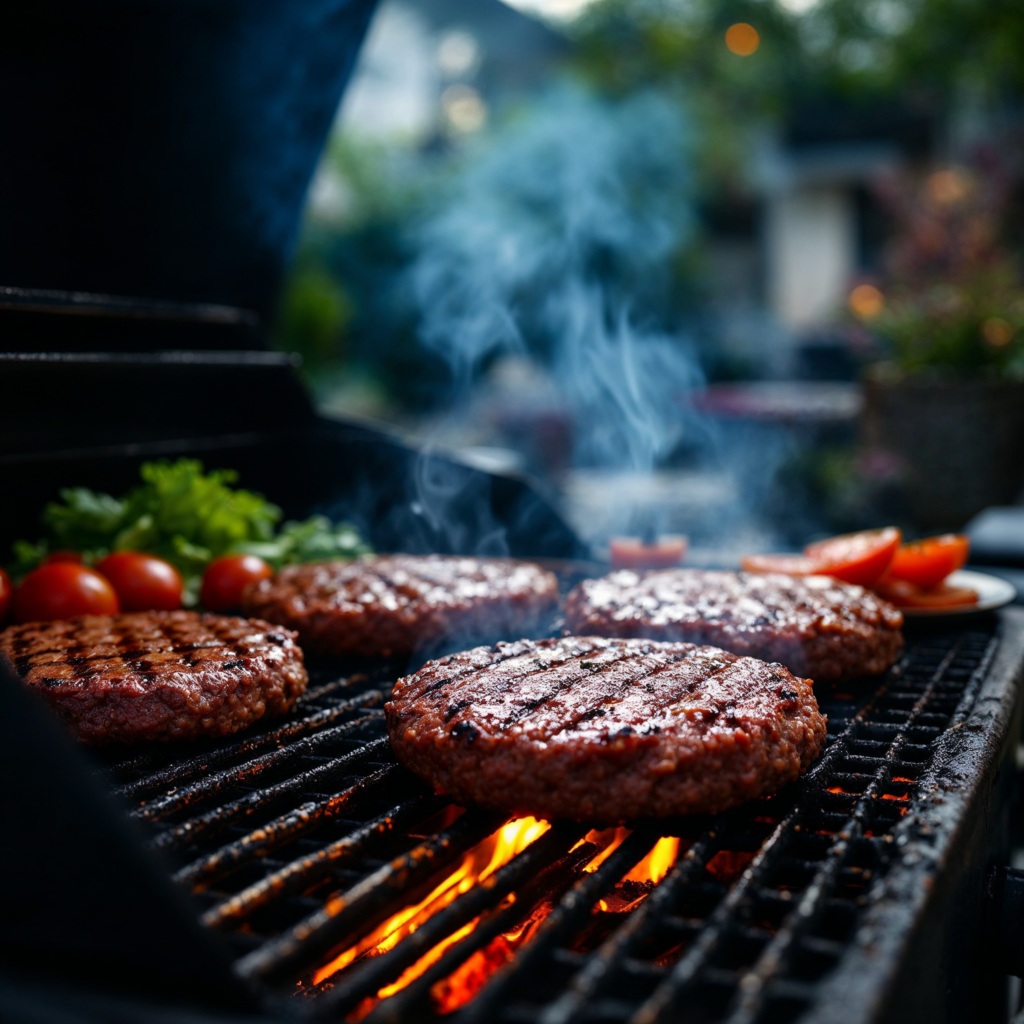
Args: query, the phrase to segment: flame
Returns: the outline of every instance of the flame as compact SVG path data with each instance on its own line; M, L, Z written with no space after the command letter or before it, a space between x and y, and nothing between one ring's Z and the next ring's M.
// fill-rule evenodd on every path
M468 853L459 867L418 903L406 907L316 972L313 981L317 985L364 956L378 956L390 949L466 891L492 874L547 831L551 825L545 821L528 817L511 821ZM553 909L553 902L543 899L518 924L469 956L453 973L431 986L430 996L435 1012L446 1015L469 1003L492 975L515 956L517 949L532 938L537 929ZM361 1021L380 1001L400 991L438 962L446 951L470 934L481 920L478 916L450 934L404 971L401 976L364 1001L349 1016L348 1020ZM646 856L620 881L647 884L652 889L672 867L679 855L680 839L673 837L661 838ZM602 847L582 870L593 873L632 832L624 827L591 831L572 848L588 843ZM619 912L631 910L646 898L649 890L629 900L616 902ZM506 895L503 908L516 903L516 893ZM608 909L604 900L600 908Z
M676 837L664 837L658 841L648 855L634 867L630 873L625 876L625 881L649 882L656 884L661 881L677 861L680 848L680 840Z
M647 885L651 888L662 880L678 859L680 848L680 840L676 837L664 837L658 841L647 855L622 879L620 883L631 882ZM617 913L627 913L637 908L648 897L650 889L640 892L637 896L634 888L632 898L602 899L598 901L598 909L604 912ZM617 836L612 850L628 835L630 830L620 829L624 836ZM602 861L607 858L607 852L603 851Z
M431 916L450 904L459 896L500 868L549 829L549 823L531 816L511 821L467 853L459 867L430 892L423 900L400 911L313 974L313 983L318 985L365 954L376 956L388 951L402 939L411 934ZM404 984L391 989L396 991L425 971L442 953L429 960L439 947L435 947L403 974ZM468 925L459 930L468 933L472 928ZM455 940L450 936L445 942L448 946Z

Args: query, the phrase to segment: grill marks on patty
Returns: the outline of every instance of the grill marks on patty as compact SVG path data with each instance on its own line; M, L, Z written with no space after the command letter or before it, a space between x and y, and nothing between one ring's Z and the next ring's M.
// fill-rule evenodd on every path
M580 584L566 597L566 625L575 632L621 637L638 637L712 644L736 653L782 662L795 672L826 681L881 673L892 665L902 646L902 615L897 609L863 588L820 576L797 578L779 574L760 574L676 569L640 573L625 569Z
M430 663L397 684L386 712L395 753L407 766L462 803L476 803L510 812L605 822L699 811L716 811L776 788L795 778L819 753L826 731L808 680L793 677L785 668L691 644L586 637L530 642L476 649Z
M123 742L229 734L265 715L285 712L306 688L307 676L295 636L268 623L186 611L133 613L114 616L86 616L71 620L13 626L0 634L0 659L8 662L27 685L40 691L82 738L91 743Z
M407 655L445 641L475 642L500 635L526 635L542 627L558 602L558 583L555 575L527 562L447 556L370 556L352 563L340 561L287 567L270 580L262 581L249 590L245 598L246 612L297 629L305 646L323 654L377 656Z

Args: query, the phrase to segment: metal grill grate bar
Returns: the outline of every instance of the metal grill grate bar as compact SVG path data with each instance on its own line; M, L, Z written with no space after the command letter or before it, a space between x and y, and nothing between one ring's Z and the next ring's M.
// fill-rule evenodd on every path
M368 846L376 839L442 806L440 801L430 802L429 798L417 796L392 807L383 814L359 827L342 838L312 854L296 859L203 914L203 923L211 927L218 927L230 921L242 919L261 909L273 900L289 895L315 882L345 860L354 860L364 855Z
M269 748L282 747L305 734L332 724L352 711L377 705L383 702L383 694L378 690L370 690L301 719L267 732L246 738L180 761L113 789L117 796L139 799L151 792L179 785L237 757L258 752Z
M314 752L316 748L330 741L340 739L365 725L375 717L382 722L382 711L376 714L328 728L304 739L245 762L238 766L207 776L189 785L174 789L162 797L148 802L133 812L134 816L147 821L155 821L181 810L191 804L214 795L237 783L264 773L272 768L279 769L306 754Z
M194 843L220 830L257 811L278 805L284 799L296 796L325 780L355 766L361 762L377 758L390 759L390 745L387 737L379 737L340 757L335 758L272 786L251 791L243 797L228 802L159 833L151 842L154 847L171 848L188 843Z
M363 798L374 795L382 784L395 783L401 775L397 765L388 765L344 790L317 801L307 802L238 839L192 862L174 875L175 881L193 886L196 892L256 859L265 857L275 849L304 835L326 820L354 810Z

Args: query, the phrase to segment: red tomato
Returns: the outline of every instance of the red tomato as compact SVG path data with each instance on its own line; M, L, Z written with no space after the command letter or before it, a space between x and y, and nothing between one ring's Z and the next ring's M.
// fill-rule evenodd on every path
M120 610L117 594L107 579L92 569L69 562L58 562L42 566L27 575L14 595L14 612L17 622L45 621L55 619L65 619L87 614L115 614Z
M749 572L760 573L779 573L795 576L803 576L827 573L826 565L820 560L801 555L773 554L743 556L741 560L742 568Z
M889 567L900 544L901 534L895 526L840 536L809 545L804 550L805 556L823 563L820 571L848 583L870 586L882 577Z
M109 580L117 594L122 610L127 611L160 610L173 610L181 607L183 587L182 577L173 565L159 558L135 551L116 551L101 560L96 566L96 570Z
M241 607L243 591L251 583L268 578L274 574L271 566L261 558L247 554L224 556L212 562L207 568L203 578L200 593L201 602L208 610L217 612L234 610Z
M942 608L975 605L978 600L978 593L970 588L952 586L944 583L932 588L922 588L908 581L899 579L889 579L883 584L876 585L875 591L881 597L900 608Z
M953 572L963 567L969 555L969 539L963 535L948 534L924 539L900 546L888 571L890 577L911 582L924 589L934 588Z
M681 564L688 548L688 538L680 535L664 535L649 543L634 537L612 537L610 543L610 560L613 568L665 568Z
M83 564L83 557L80 552L69 550L59 550L46 555L41 561L40 565L47 565L59 562L67 562L77 564Z
M12 601L13 591L13 587L9 577L4 570L0 567L0 628L6 622Z

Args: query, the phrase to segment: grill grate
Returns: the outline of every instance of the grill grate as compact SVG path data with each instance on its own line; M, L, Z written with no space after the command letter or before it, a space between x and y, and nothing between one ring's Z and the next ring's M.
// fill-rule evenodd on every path
M965 717L997 649L995 626L912 636L901 664L880 681L816 687L829 721L828 748L806 777L783 792L719 815L639 823L627 836L560 822L490 874L485 882L467 888L388 950L354 956L349 965L317 983L315 972L401 910L416 905L507 820L495 814L456 809L395 764L385 735L382 706L397 668L388 664L339 676L328 666L314 670L314 684L288 717L218 744L107 755L104 769L152 832L152 844L173 862L176 880L194 893L204 924L225 936L241 974L336 1016L377 1021L418 1020L442 1009L456 977L473 996L457 1012L465 1022L587 1022L724 1021L763 1024L793 1020L815 1003L820 986L848 949L869 890L883 878L894 855L894 828L915 806L918 790L935 767L935 740ZM623 880L664 836L679 839L678 861L654 889ZM517 932L528 938L513 952L507 938Z

